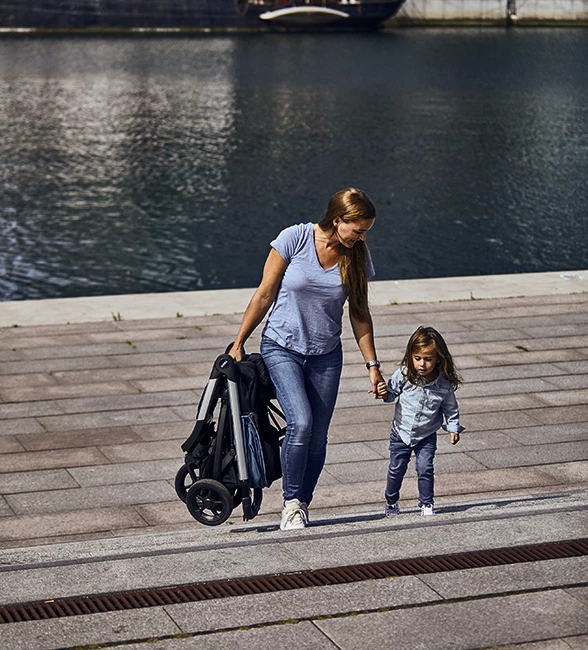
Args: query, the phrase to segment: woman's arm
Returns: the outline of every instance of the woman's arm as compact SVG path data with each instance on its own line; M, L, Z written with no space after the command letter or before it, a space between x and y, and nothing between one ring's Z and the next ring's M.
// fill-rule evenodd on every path
M359 348L366 363L377 359L373 333L373 325L371 316L367 322L354 317L350 310L350 320L353 332ZM369 376L372 387L370 392L374 393L376 400L379 396L378 384L385 383L379 368L373 365L369 370Z
M237 336L229 354L239 362L243 356L243 347L246 341L266 315L276 296L283 275L287 267L287 263L276 250L272 248L265 263L262 280L251 299L244 314Z

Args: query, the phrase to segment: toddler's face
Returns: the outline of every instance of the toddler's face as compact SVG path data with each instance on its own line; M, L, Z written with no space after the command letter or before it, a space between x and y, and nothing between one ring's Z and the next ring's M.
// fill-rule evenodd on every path
M418 349L413 352L412 358L413 366L418 375L424 379L426 383L428 383L437 377L437 366L439 359L435 345L431 344L430 346Z

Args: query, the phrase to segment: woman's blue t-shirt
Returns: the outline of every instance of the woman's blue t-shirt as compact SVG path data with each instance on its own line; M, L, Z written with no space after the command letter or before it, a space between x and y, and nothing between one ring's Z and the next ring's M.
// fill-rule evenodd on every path
M338 265L325 269L320 264L314 242L314 223L292 225L284 230L270 244L288 264L284 274L271 312L262 334L284 347L305 355L329 354L337 345L341 338L343 309L347 296L341 282ZM369 278L375 275L370 257L367 273Z

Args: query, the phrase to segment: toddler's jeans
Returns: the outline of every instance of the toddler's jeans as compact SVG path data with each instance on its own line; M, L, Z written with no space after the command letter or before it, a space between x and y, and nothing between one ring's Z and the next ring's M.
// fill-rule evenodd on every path
M388 470L385 496L388 503L396 503L399 498L401 485L412 453L415 453L415 466L418 478L419 505L432 505L434 501L434 471L433 462L437 445L437 434L435 433L427 437L412 447L406 444L393 430L390 437L390 462Z

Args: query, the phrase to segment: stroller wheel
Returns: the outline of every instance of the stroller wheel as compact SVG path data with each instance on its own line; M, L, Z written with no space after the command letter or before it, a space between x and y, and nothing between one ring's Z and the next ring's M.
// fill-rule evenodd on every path
M233 499L228 489L220 482L210 479L199 479L188 489L186 503L190 514L199 522L206 525L218 525L223 523L227 520L231 513L233 508Z
M263 496L263 490L260 488L254 488L253 493L252 512L253 516L257 516L261 507Z
M185 464L178 470L175 478L174 487L179 498L186 503L187 493L190 488L198 478L197 471Z

